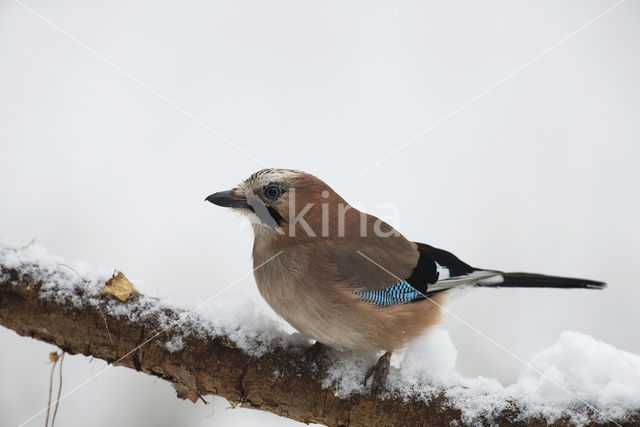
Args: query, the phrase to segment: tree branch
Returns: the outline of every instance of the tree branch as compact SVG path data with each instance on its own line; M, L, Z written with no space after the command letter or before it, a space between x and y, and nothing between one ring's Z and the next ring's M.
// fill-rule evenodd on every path
M329 349L311 365L308 361L310 354L305 348L273 344L263 355L252 355L242 350L226 336L212 336L199 333L183 334L185 326L196 330L198 326L184 309L168 309L152 298L134 294L122 303L111 295L97 294L95 287L74 286L73 302L65 302L50 296L56 293L37 271L37 266L9 268L0 264L0 323L23 336L28 336L57 346L68 353L95 357L161 378L169 382L176 388L178 396L196 401L199 397L211 394L222 396L240 406L263 410L306 423L312 422L335 426L406 425L447 425L461 419L461 412L447 403L443 394L426 400L417 396L411 398L389 395L375 397L365 394L342 398L336 396L332 387L323 388L322 379L326 377L331 358L340 356ZM491 417L490 422L502 425L524 424L517 419L521 411L512 405L509 409ZM184 341L181 348L171 352L166 341L176 333ZM540 418L527 420L525 424L546 425L546 420ZM637 414L625 422L631 425L640 421ZM569 424L567 419L556 421L556 426ZM126 316L124 312L139 312L138 316ZM174 326L159 334L168 324ZM153 314L143 317L142 311ZM114 311L114 305L123 309Z

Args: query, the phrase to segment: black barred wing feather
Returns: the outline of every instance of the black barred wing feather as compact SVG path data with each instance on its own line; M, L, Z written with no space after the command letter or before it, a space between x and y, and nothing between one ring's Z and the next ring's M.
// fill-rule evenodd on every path
M382 289L364 290L356 291L355 293L362 296L363 300L369 303L381 306L388 306L398 304L402 304L422 299L425 297L405 280L403 280L391 286Z

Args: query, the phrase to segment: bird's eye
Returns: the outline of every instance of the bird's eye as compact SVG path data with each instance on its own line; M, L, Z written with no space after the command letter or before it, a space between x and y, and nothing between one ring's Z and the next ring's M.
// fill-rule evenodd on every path
M282 189L280 187L276 186L268 186L264 191L264 195L269 199L274 200L278 198L282 193Z

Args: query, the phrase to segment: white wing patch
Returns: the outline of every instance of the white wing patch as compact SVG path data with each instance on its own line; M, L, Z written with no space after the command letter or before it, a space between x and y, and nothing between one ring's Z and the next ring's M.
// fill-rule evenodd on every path
M450 271L447 267L443 266L436 261L434 261L436 265L437 269L438 274L439 272L438 281L443 280L450 278Z
M481 279L477 281L478 285L483 286L494 286L499 285L499 284L504 282L504 277L500 274L496 274L496 275Z
M478 270L462 276L449 277L447 272L447 279L440 279L434 284L428 285L427 291L432 292L439 291L466 285L475 285L477 284L487 286L497 285L503 281L502 275L493 271L486 271Z

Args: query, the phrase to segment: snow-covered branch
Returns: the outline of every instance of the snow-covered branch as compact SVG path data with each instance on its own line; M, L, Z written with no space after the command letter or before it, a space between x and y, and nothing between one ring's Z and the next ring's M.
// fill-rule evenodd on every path
M219 395L238 405L272 412L298 421L337 425L449 425L453 422L487 422L508 425L518 422L554 423L560 425L579 423L609 424L613 415L620 424L636 424L640 422L637 410L623 412L639 403L630 398L636 391L622 380L617 382L619 399L630 399L614 412L598 412L589 407L599 402L568 399L566 412L545 413L534 399L529 403L516 393L509 394L496 389L494 383L487 387L471 382L451 380L451 371L440 366L440 380L428 385L419 372L395 370L389 377L388 391L373 397L361 384L365 371L375 355L342 354L326 349L314 354L305 338L282 332L273 321L257 313L251 306L215 301L203 308L181 307L166 300L133 293L124 302L101 291L113 271L96 270L80 264L69 265L50 255L39 245L22 248L3 241L0 245L0 324L20 334L53 344L70 354L92 356L164 379L176 388L178 396L196 401L209 394ZM639 362L630 355L633 367ZM530 387L525 393L534 393Z

